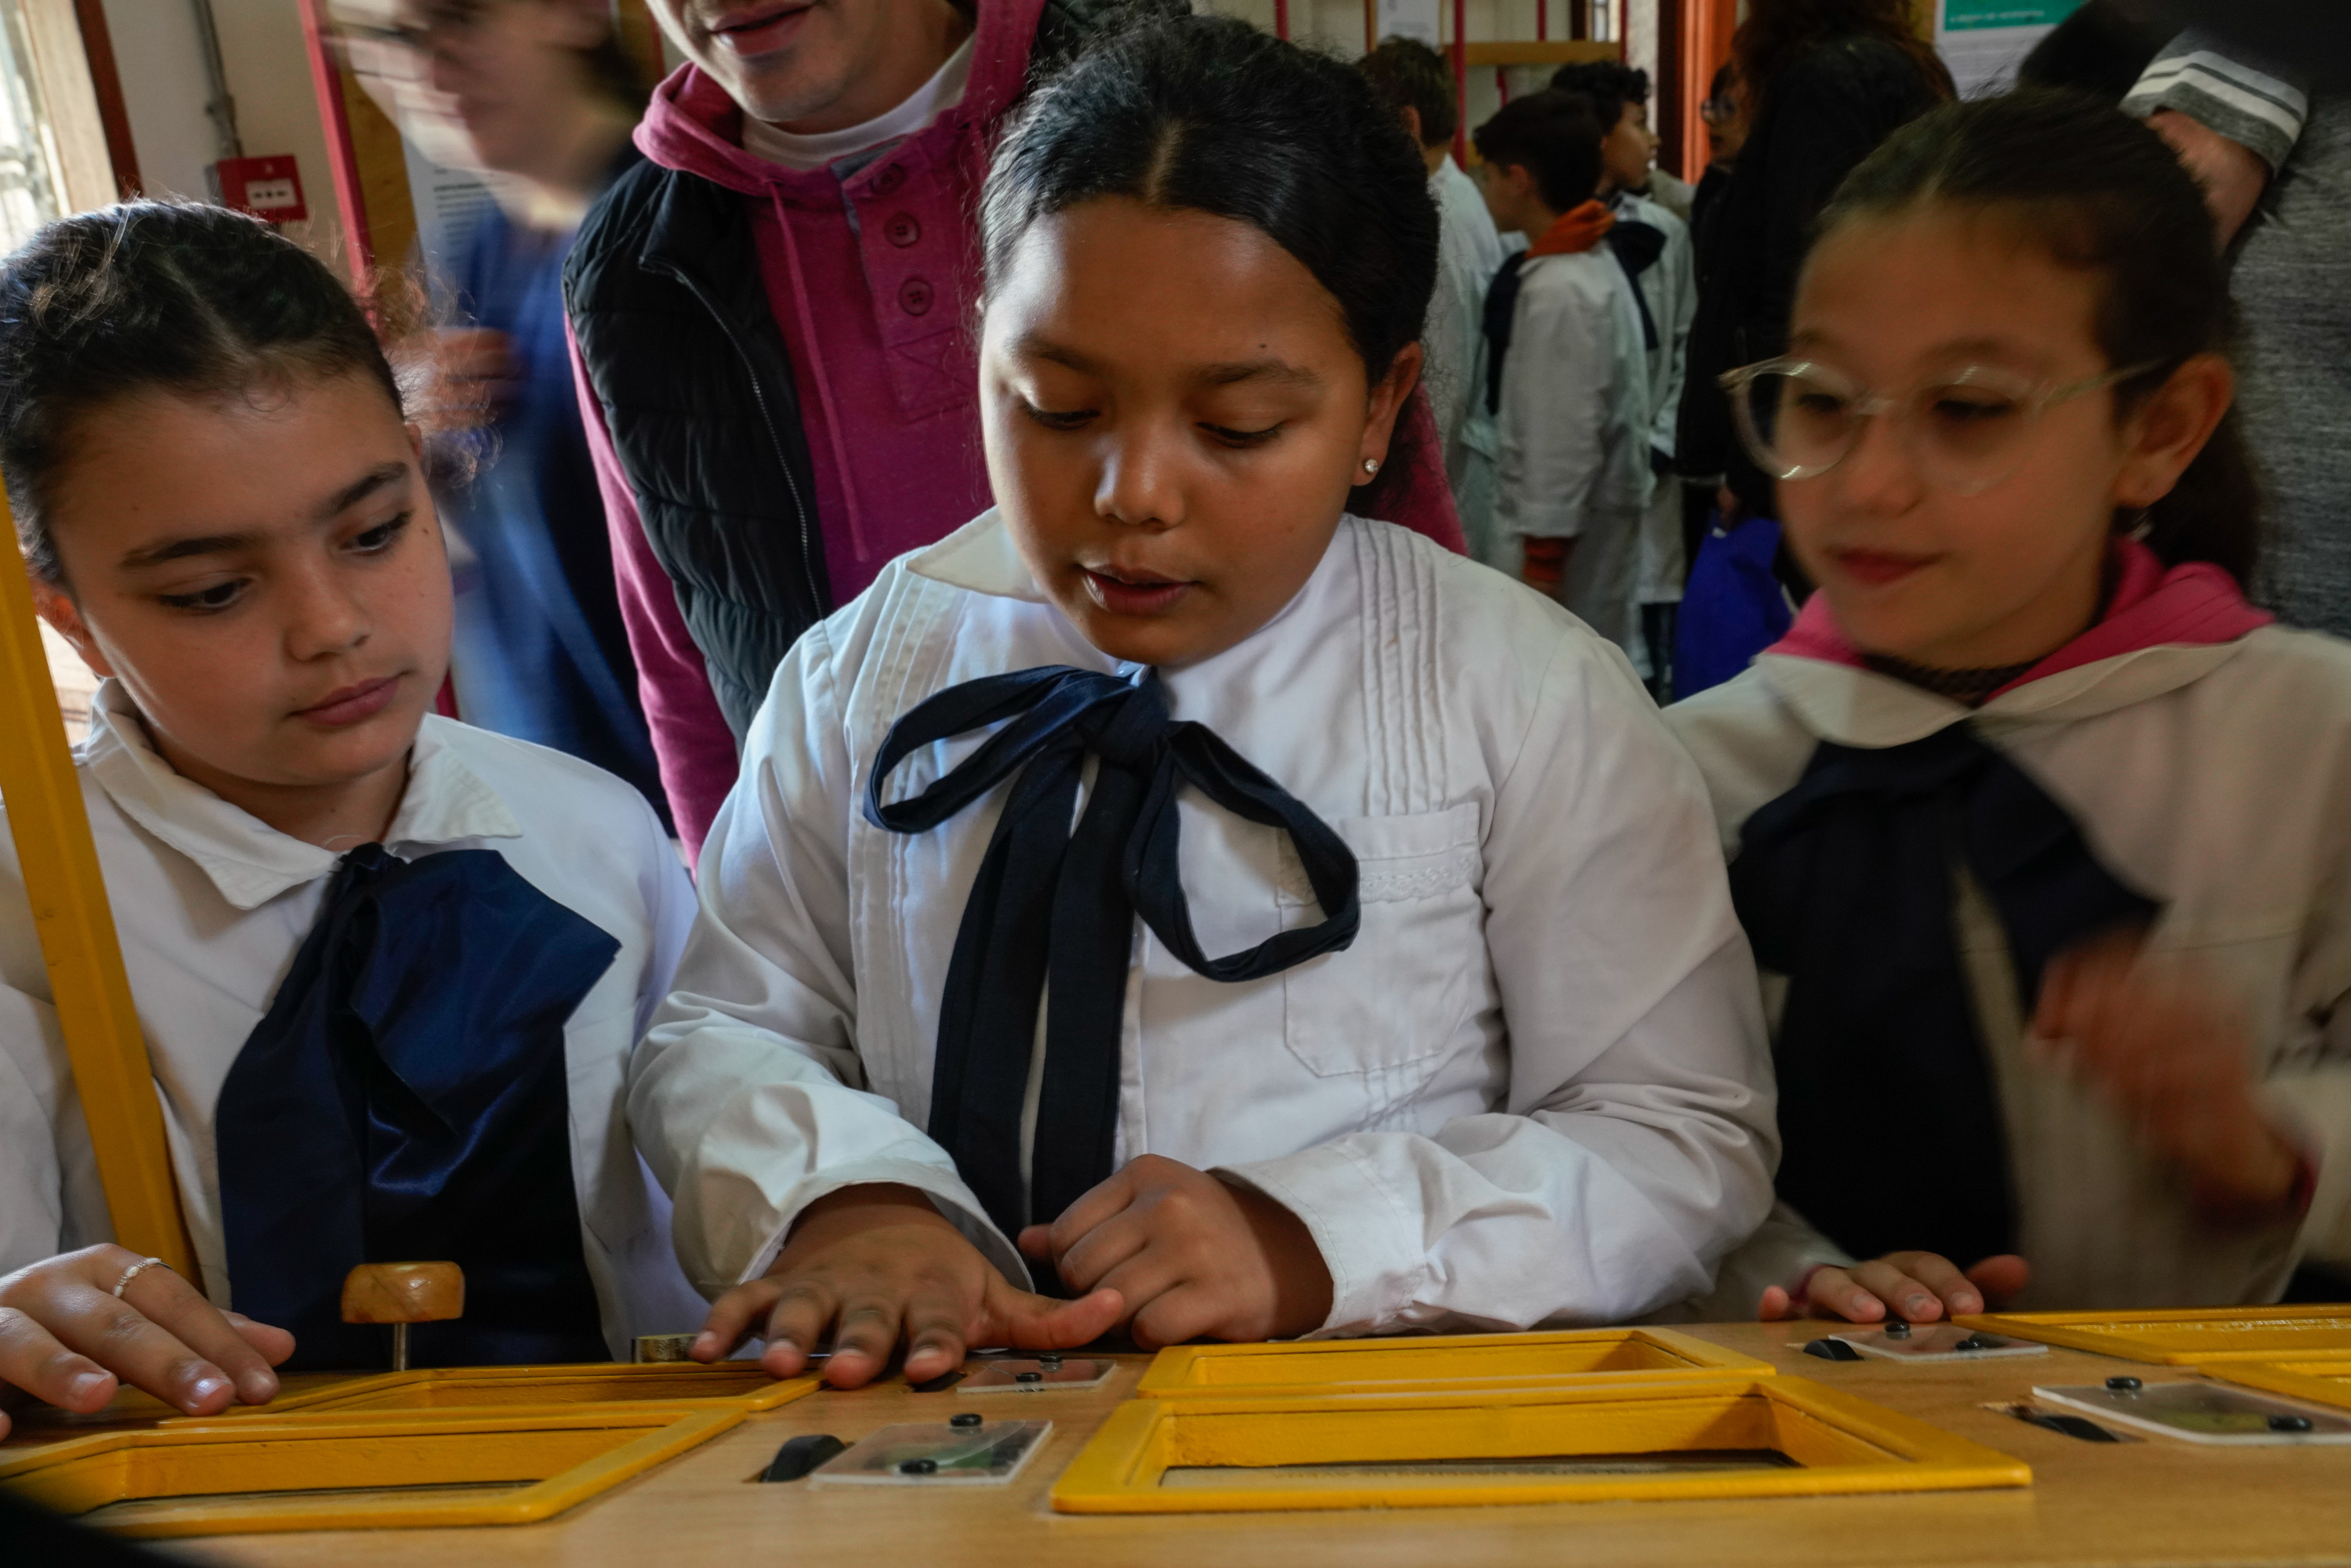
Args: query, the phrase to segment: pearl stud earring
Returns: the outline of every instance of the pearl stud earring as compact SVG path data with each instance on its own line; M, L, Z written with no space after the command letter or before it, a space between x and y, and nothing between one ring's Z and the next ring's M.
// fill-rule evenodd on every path
M1375 475L1379 467L1379 464L1376 459L1365 458L1363 463L1363 469L1367 476Z

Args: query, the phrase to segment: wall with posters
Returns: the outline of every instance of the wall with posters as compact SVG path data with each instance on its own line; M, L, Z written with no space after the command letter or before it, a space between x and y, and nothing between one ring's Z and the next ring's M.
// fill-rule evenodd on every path
M2085 0L1937 0L1936 42L1963 99L2002 90L2012 83L2017 66L2039 41L2082 5Z

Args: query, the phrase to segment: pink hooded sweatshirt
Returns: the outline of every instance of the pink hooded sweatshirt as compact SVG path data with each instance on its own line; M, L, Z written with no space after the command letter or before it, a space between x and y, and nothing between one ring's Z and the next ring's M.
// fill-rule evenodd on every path
M795 172L741 148L742 111L719 85L689 64L660 86L634 140L653 163L705 178L750 201L758 262L798 378L826 566L835 604L848 604L893 557L937 541L992 504L982 454L971 328L979 279L973 212L994 131L1022 90L1041 0L978 0L973 63L963 98L914 136L841 166ZM607 509L622 610L662 775L682 839L693 858L737 773L737 752L666 576L650 547L593 393L581 377L589 439ZM1397 435L1405 483L1359 491L1356 509L1395 519L1458 550L1464 547L1426 399L1416 392Z

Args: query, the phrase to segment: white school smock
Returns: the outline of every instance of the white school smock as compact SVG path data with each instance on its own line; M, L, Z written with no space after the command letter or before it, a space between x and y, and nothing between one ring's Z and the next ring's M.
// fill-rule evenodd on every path
M1795 785L1821 739L1871 748L1910 742L1967 717L2071 814L2104 866L2164 906L2149 941L2156 950L2192 953L2247 1005L2262 1103L2317 1165L2320 1178L2306 1217L2219 1225L2197 1214L2179 1178L2137 1145L2127 1125L2096 1093L2029 1057L2002 927L1978 894L1957 901L1959 945L2005 1120L2022 1252L2034 1270L2020 1306L2088 1310L2273 1301L2301 1256L2351 1261L2351 644L2271 627L2221 645L2158 645L2034 680L1974 710L1868 670L1771 653L1736 680L1675 706L1667 717L1708 777L1727 852L1735 854L1748 816ZM1749 1317L1765 1285L1793 1285L1813 1263L1850 1260L1785 1205L1730 1264L1701 1316ZM1766 992L1775 1019L1785 987L1767 974Z
M1427 364L1423 375L1443 444L1448 480L1472 557L1485 559L1492 549L1499 437L1488 402L1488 346L1484 332L1484 308L1489 289L1505 257L1502 243L1477 185L1447 155L1427 182L1440 218L1437 281L1423 338Z
M1533 257L1523 263L1500 384L1498 551L1489 563L1516 576L1527 538L1577 539L1561 598L1571 611L1610 641L1625 645L1633 564L1640 521L1654 491L1649 440L1653 419L1645 339L1633 284L1604 242L1585 252Z
M1353 946L1259 981L1222 985L1193 974L1137 922L1123 1030L1116 1160L1150 1153L1237 1176L1300 1217L1332 1275L1327 1334L1617 1320L1705 1288L1717 1257L1764 1217L1776 1134L1751 959L1734 919L1700 782L1619 655L1535 593L1390 524L1348 519L1302 591L1265 627L1224 653L1163 674L1175 718L1200 721L1332 825L1360 859L1363 923ZM676 1207L678 1255L710 1294L762 1273L804 1207L852 1184L899 1183L923 1190L1016 1282L1029 1276L938 1145L925 1134L941 997L959 921L1009 782L930 833L898 836L870 825L860 807L874 754L896 719L945 687L1042 665L1137 674L1091 646L1037 588L994 512L890 566L861 599L808 633L781 664L701 861L701 911L672 996L631 1069L630 1121ZM1185 798L1182 877L1202 945L1221 955L1321 917L1285 837ZM977 747L977 736L918 750L892 778L889 799L914 794Z
M1639 287L1647 303L1659 341L1647 353L1651 419L1649 442L1652 451L1669 461L1676 453L1677 428L1686 374L1687 343L1697 308L1694 250L1687 222L1653 197L1627 192L1618 195L1619 217L1656 227L1666 238L1659 257L1639 276ZM1632 606L1680 601L1686 570L1682 539L1682 486L1669 479L1657 480L1644 515L1632 574ZM1646 650L1654 663L1662 650Z
M653 812L631 787L585 761L429 715L412 750L410 779L384 846L405 860L449 849L494 849L530 884L615 938L621 950L565 1026L573 1176L585 1256L609 1349L627 1361L635 1334L695 1329L705 1312L667 1249L667 1203L632 1149L622 1103L625 1060L666 987L692 916L692 890ZM232 1303L216 1175L214 1115L221 1086L308 936L340 856L279 832L176 772L154 749L126 692L111 680L99 687L89 737L75 755L82 791L162 1111L172 1165L208 1297L222 1307ZM0 833L0 1273L113 1237L12 838Z

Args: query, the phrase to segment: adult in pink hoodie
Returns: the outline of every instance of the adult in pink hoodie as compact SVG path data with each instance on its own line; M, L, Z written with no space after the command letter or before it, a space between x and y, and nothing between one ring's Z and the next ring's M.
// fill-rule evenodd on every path
M1068 51L1092 26L1090 0L978 0L972 18L930 0L653 0L667 29L693 59L660 87L635 137L649 162L599 205L574 247L569 286L588 427L609 517L623 611L663 775L681 835L693 854L737 775L737 746L776 660L808 624L857 595L893 557L935 541L990 505L977 418L971 316L977 283L971 211L996 128L1028 84L1033 57ZM1461 540L1425 398L1416 397L1392 482L1366 487L1357 509L1401 521L1458 549ZM837 109L878 80L921 84L893 108L853 124ZM816 110L806 107L829 62L852 67ZM739 208L714 215L711 187ZM746 110L782 123L754 123L746 151Z

